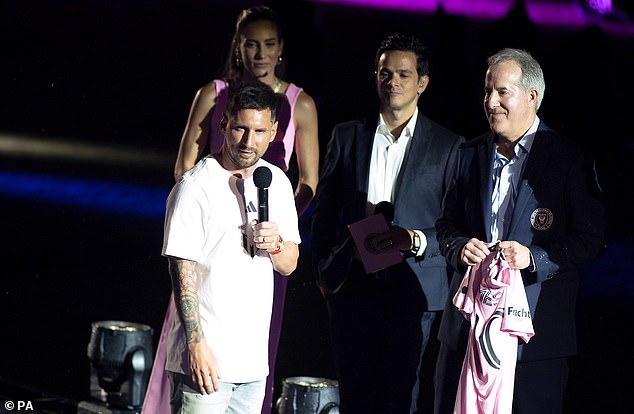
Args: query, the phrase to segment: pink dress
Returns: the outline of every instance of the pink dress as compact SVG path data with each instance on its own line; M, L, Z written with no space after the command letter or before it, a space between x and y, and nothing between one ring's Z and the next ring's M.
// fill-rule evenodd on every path
M142 414L172 414L169 403L170 387L165 371L165 367L167 351L167 339L176 310L173 293L170 298L157 348L156 354L142 409ZM271 142L263 158L287 172L294 145L295 137L294 112L296 103L302 89L289 82L282 105L278 110L278 132L273 142ZM269 360L270 372L267 381L267 391L263 407L263 412L269 412L272 403L273 371L281 330L287 278L276 274L274 280L274 294L269 341ZM214 80L216 91L216 102L212 111L209 144L211 154L217 152L221 147L224 137L220 129L220 123L222 115L228 104L228 83L223 80Z
M518 337L527 343L534 334L530 312L520 271L509 267L508 263L499 254L494 252L478 265L468 269L453 300L454 304L471 323L466 354L463 365L453 414L511 414L517 353Z

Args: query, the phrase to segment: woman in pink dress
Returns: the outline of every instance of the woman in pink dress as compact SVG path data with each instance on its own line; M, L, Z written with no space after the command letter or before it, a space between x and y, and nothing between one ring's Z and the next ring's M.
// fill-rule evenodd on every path
M203 157L218 150L224 139L220 127L220 120L227 104L228 87L232 82L258 80L270 86L275 92L284 95L278 113L278 132L263 158L284 170L288 171L291 154L295 151L298 170L298 180L295 192L295 203L299 214L304 212L314 196L318 181L319 152L317 111L313 99L299 87L280 78L284 61L283 54L284 41L278 16L268 7L258 6L243 10L237 20L236 29L230 47L222 79L216 79L201 88L195 96L184 133L182 137L173 175L177 181ZM169 384L164 373L166 353L166 338L175 310L173 296L168 307L143 408L143 413L154 414L170 413L169 400ZM270 369L262 413L271 413L275 362L281 329L287 278L275 273L275 284L269 343L269 363Z

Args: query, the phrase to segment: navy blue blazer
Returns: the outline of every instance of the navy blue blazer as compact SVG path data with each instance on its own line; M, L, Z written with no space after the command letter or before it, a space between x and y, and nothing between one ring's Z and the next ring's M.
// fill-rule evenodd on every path
M567 356L576 353L575 307L578 290L578 265L597 256L604 248L605 216L601 192L596 176L593 160L575 143L552 130L540 121L519 187L506 240L516 241L529 248L534 259L535 271L521 270L536 333L528 344L520 346L520 360L527 361ZM451 302L466 269L460 260L460 251L471 237L490 242L492 177L491 169L494 134L489 132L463 145L460 149L455 175L444 201L442 215L436 225L440 250L456 271L451 284L449 298L438 338L455 349L465 344L468 325Z
M320 286L328 293L336 293L344 283L351 269L356 254L355 247L347 226L365 217L371 152L377 124L376 120L372 122L352 121L335 126L328 147L317 191L312 226L312 245ZM427 300L428 310L439 310L443 308L448 288L447 265L439 250L434 225L440 213L443 195L450 181L459 145L464 142L463 138L430 120L419 112L417 121L409 148L400 170L394 197L394 225L409 229L422 230L427 237L428 245L423 255L417 258L410 255L399 265L392 267L404 266L405 270L411 269L417 276ZM361 266L353 266L358 271Z

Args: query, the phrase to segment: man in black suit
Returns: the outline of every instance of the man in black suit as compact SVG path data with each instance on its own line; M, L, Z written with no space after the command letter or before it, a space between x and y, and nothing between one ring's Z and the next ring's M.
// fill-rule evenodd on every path
M418 371L434 317L444 305L448 290L447 266L438 248L434 224L440 213L442 197L451 177L457 150L463 139L419 113L417 103L429 82L427 58L423 47L415 37L396 34L389 37L380 45L376 57L376 84L380 102L380 114L368 122L354 121L341 124L334 128L320 179L313 216L312 237L320 286L327 300L334 357L338 375L342 414L390 413L394 414L415 412L418 395ZM347 226L374 214L375 206L382 201L390 202L394 209L390 230L374 236L367 242L377 250L397 250L404 261L377 272L366 274Z
M452 280L447 308L443 314L439 335L441 343L436 370L436 414L452 413L466 346L468 323L451 302L467 267L481 262L489 252L489 244L497 242L511 268L520 269L532 317L535 334L528 344L519 344L512 409L515 414L561 413L568 372L566 357L576 353L575 308L579 279L576 266L597 256L604 247L604 207L592 159L576 144L550 129L537 115L545 88L543 73L537 61L526 51L514 49L505 49L489 58L485 82L484 107L491 131L461 146L454 177L443 204L443 213L436 225L441 251L456 271Z

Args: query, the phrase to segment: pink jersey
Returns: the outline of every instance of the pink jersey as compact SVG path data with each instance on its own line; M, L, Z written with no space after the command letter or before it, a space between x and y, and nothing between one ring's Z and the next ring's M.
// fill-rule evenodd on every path
M471 323L469 338L454 409L454 414L499 414L512 412L512 405L515 369L517 356L518 337L527 343L534 334L530 312L520 271L516 269L512 269L499 253L494 252L478 265L468 269L452 302Z

